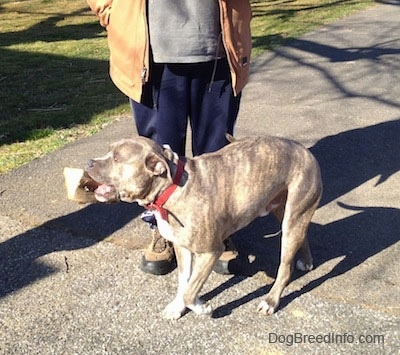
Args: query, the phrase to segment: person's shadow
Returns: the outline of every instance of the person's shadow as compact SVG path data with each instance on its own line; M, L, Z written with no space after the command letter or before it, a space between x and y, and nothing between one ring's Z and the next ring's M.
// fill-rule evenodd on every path
M320 163L324 187L324 191L321 206L335 200L339 208L354 211L351 216L323 225L312 223L308 234L315 268L334 258L342 257L341 261L329 272L305 285L299 292L285 296L281 302L281 309L300 294L310 291L329 279L345 273L362 263L367 259L396 243L400 238L400 209L384 207L384 200L381 206L367 207L346 205L336 199L375 177L378 179L377 185L383 183L391 176L400 170L400 119L367 127L348 131L321 139L310 149ZM261 271L265 272L268 276L275 277L279 262L280 237L265 236L280 230L272 215L258 219L235 235L234 240L239 252L239 262L240 274L232 277L223 284L201 297L207 301L226 289ZM264 295L268 292L271 285L266 285L243 297L220 307L214 311L214 317L223 317L231 313L233 309ZM301 277L302 273L294 272L293 279Z
M59 270L37 260L42 256L56 251L80 249L88 247L106 238L127 224L141 212L141 208L137 205L124 203L104 204L97 203L88 205L78 211L48 221L41 225L0 243L0 298L20 289L38 280L49 276Z

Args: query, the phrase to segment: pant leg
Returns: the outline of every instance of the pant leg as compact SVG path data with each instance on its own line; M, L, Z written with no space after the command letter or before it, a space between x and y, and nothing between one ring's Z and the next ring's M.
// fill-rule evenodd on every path
M151 72L152 78L145 86L141 103L130 100L138 133L140 135L148 137L154 140L159 144L169 144L173 150L181 156L185 155L185 149L189 102L189 81L185 75L164 64L153 64Z
M189 116L192 130L192 151L194 156L217 150L227 144L226 133L232 134L238 113L240 101L240 96L234 97L233 92L229 67L226 59L218 60L214 76L213 74L215 62L188 64L154 64L151 71L152 75L150 82L145 85L143 97L141 104L131 101L137 128L139 134L153 139L160 144L169 144L174 151L181 155L185 155L185 147L187 123Z
M226 133L233 134L234 127L239 110L240 100L240 95L234 97L231 81L230 69L226 59L221 59L216 62L205 63L199 66L198 73L193 78L191 85L191 97L190 122L192 130L192 145L193 155L199 155L206 152L211 152L220 149L229 142L226 139ZM215 65L216 63L215 74L213 80L211 80Z

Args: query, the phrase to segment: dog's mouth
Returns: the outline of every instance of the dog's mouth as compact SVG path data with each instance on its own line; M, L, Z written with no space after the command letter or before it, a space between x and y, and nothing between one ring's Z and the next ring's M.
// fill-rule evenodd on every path
M116 187L113 185L104 184L100 184L94 191L95 198L100 202L106 202L115 201L119 200L118 193Z
M86 174L88 178L85 182L85 188L93 192L95 197L97 201L102 202L110 202L119 200L119 195L117 190L114 185L100 182L97 178L99 177L88 168L86 168Z

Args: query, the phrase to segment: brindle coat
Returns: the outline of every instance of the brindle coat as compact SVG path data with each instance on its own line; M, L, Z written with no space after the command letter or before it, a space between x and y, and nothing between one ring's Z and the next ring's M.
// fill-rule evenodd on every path
M271 314L277 309L283 289L289 282L296 253L299 252L298 268L305 271L312 269L312 259L306 235L312 217L320 201L322 190L320 171L317 161L307 149L298 143L290 140L267 136L235 140L220 150L193 158L184 158L184 173L175 191L164 205L169 217L165 221L156 210L157 225L162 236L174 243L178 263L179 285L176 297L165 309L164 314L169 319L179 319L187 307L198 314L210 314L211 308L200 301L198 295L223 250L223 241L258 217L273 212L282 224L281 258L275 283L258 308L259 312L266 315ZM103 185L96 193L99 200L104 201L118 197L125 202L138 202L142 207L152 202L171 184L177 165L177 158L170 149L161 147L151 140L143 137L122 140L112 145L111 149L105 156L88 161L87 171L92 178Z

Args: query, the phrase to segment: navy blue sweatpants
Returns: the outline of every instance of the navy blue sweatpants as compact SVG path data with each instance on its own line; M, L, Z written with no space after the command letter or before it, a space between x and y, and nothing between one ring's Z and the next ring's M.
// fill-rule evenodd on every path
M186 130L189 121L192 132L192 152L194 156L217 150L227 144L226 133L232 134L239 109L240 95L235 97L233 93L229 68L226 59L221 59L215 62L188 64L152 64L149 82L145 84L141 103L130 100L137 129L139 135L151 138L161 145L169 144L173 150L181 156L185 155Z

